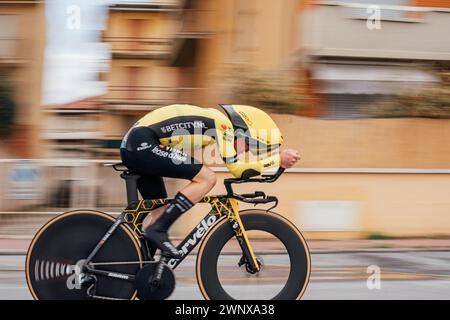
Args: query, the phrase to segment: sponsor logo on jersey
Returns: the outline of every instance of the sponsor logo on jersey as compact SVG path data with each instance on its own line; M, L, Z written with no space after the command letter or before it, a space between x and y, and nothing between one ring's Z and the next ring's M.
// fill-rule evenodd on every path
M155 146L152 150L152 152L158 156L168 158L177 161L181 162L185 162L187 159L187 154L183 152L182 151L171 147L167 147L163 145L158 145L160 146Z
M142 142L140 146L138 148L137 146L137 151L139 151L151 148L152 146L153 145L146 143L148 142Z
M202 121L198 120L196 121L192 121L176 123L170 125L164 126L160 128L163 133L169 133L178 130L200 129L206 129L207 127L205 123Z
M234 138L234 136L231 132L227 131L226 130L223 134L223 138L224 140L229 142L233 142Z
M229 142L233 142L234 135L232 129L225 124L221 124L219 127L219 129L223 131L223 135L222 136L224 140Z

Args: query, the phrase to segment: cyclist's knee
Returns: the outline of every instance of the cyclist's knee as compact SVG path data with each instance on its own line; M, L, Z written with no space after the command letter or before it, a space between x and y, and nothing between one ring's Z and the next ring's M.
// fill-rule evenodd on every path
M212 173L210 174L209 174L207 179L207 183L211 190L214 187L217 182L217 177L215 173L211 170L208 170Z
M215 185L217 181L217 178L215 173L210 169L205 166L203 166L199 173L194 177L193 181L196 182L203 184L209 188L210 189L212 189Z

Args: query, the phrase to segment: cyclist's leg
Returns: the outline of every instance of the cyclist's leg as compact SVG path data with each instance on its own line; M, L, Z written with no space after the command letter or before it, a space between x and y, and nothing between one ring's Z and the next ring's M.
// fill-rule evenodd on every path
M215 174L212 170L205 166L203 166L197 175L192 179L190 183L181 190L181 194L182 193L194 204L198 202L215 186L217 179Z
M143 199L158 199L167 198L167 193L163 179L161 176L149 175L149 168L152 174L154 170L148 167L147 162L143 165L138 163L136 160L133 152L126 149L121 149L120 151L122 162L129 168L140 174L140 177L137 182L137 187ZM167 206L167 204L152 211L152 214L147 217L143 222L143 228L145 229L151 221L155 221L164 211Z
M215 174L211 170L204 166L196 176L192 180L189 184L179 191L185 196L194 204L198 202L214 187L216 180ZM151 224L155 222L166 210L168 205L164 205L152 211L152 214L147 217L143 222L143 229L145 229ZM149 182L151 183L147 183L142 186L138 184L138 188L141 193L145 199L153 199L164 198L168 196L149 197L145 196L141 190L154 190L153 181ZM154 195L153 191L151 195Z
M170 242L167 236L167 232L169 228L181 215L192 207L194 203L199 201L212 187L215 182L214 173L196 161L188 155L178 150L160 145L157 139L149 128L142 128L131 133L129 137L132 161L130 162L138 173L148 175L153 175L157 174L164 177L170 177L190 180L191 182L184 190L188 193L192 200L181 192L178 192L174 199L168 206L162 215L153 223L148 227L144 229L144 235L151 243L175 258L180 258L181 255Z
M179 191L185 196L194 204L200 201L214 186L216 182L216 176L214 172L205 166L203 166L199 173L193 178L191 182ZM161 190L162 188L158 186L157 181L153 180L153 177L149 178L145 177L146 179L140 183L141 177L138 181L138 188L144 199L153 199L166 198L168 193L155 193L155 190ZM152 214L143 221L143 229L147 228L150 224L154 222L163 214L167 207L167 204L152 211ZM165 188L161 177L161 186ZM151 190L149 195L146 190Z
M122 161L147 179L138 179L138 188L142 195L147 199L162 197L159 193L166 195L165 188L162 179L156 177L169 177L190 180L191 182L180 191L193 203L197 203L212 189L216 182L216 177L214 172L199 162L182 151L160 145L156 137L154 137L151 131L146 128L139 128L143 130L135 130L129 135L130 148L134 151L121 150ZM158 192L153 192L150 188L155 188ZM148 177L155 177L154 181ZM146 148L141 148L144 143ZM144 196L143 192L147 193ZM141 180L143 183L139 184Z
M162 177L156 176L141 175L137 182L137 186L140 193L144 199L158 199L167 198L167 194L164 182Z
M137 182L137 186L140 193L144 199L160 199L167 198L167 194L164 182L162 177L148 176L142 175L140 179ZM152 214L147 216L143 222L143 229L146 229L151 222L156 220L164 211L167 207L167 204L152 211Z
M172 224L183 214L187 211L207 193L212 188L214 179L210 177L215 177L211 170L208 169L200 164L190 163L193 161L188 161L180 163L175 163L163 155L157 161L158 172L167 177L182 178L192 181L187 186L177 193L172 201L163 212L156 212L153 216L151 223L144 228L144 236L154 245L158 247L165 252L165 254L173 258L181 258L182 254L177 250L169 240L167 233ZM169 149L162 146L157 147L165 150ZM167 154L167 150L166 152L161 154ZM158 213L161 216L157 217Z

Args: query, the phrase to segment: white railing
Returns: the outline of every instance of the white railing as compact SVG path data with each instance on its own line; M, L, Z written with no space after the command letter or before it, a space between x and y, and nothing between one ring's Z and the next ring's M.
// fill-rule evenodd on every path
M9 215L13 212L58 212L60 207L64 209L77 208L104 208L112 210L120 210L126 202L124 182L113 168L103 165L107 163L119 162L119 160L113 160L101 159L97 160L83 159L35 159L31 160L19 159L0 159L0 214L6 211ZM293 168L287 170L287 173L322 173L345 174L450 174L450 169L393 168ZM215 172L227 172L227 167L211 167Z
M120 179L119 174L109 166L104 166L105 163L120 162L109 160L68 159L36 159L32 160L12 159L0 159L0 237L28 237L35 233L40 226L57 214L75 208L93 208L113 214L119 214L126 203L124 182ZM389 174L426 174L450 174L450 169L387 168L294 168L286 170L288 174ZM180 188L176 180L169 179L166 184L170 195ZM224 167L212 167L214 171L223 173L229 171Z
M403 5L380 4L374 3L363 3L344 1L328 1L316 1L315 4L320 5L340 6L345 7L362 9L366 9L375 5L382 10L396 10L401 11L422 12L450 12L450 8L430 7L422 7Z

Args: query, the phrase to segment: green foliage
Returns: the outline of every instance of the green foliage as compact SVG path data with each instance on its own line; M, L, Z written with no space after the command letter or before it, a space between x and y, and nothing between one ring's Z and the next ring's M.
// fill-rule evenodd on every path
M11 133L14 122L16 110L16 105L13 98L12 86L4 77L0 77L0 136L7 136Z
M411 90L411 92L400 94L392 99L376 103L368 108L367 111L368 116L378 118L420 117L427 118L437 118L446 119L450 118L450 72L442 72L437 75L442 79L440 83L423 87L420 91L415 91Z
M379 233L369 233L365 238L365 239L370 240L386 240L393 239L395 238Z
M297 113L304 107L304 98L301 94L300 89L302 84L301 79L298 73L290 71L263 71L255 70L243 67L237 67L235 66L226 72L232 95L232 103L250 105L273 112L282 113Z

